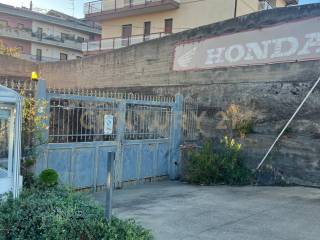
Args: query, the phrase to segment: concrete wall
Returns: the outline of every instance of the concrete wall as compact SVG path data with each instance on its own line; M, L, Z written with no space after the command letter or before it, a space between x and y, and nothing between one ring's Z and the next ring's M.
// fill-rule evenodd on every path
M29 31L32 27L32 21L28 19L20 17L17 17L6 14L0 13L0 21L5 21L7 22L7 26L12 28L16 28L21 27L25 29L29 29Z
M197 98L199 105L199 111L197 127L202 136L219 138L230 131L226 127L230 121L228 108L236 106L239 115L250 116L253 121L254 132L239 140L243 145L248 165L252 167L256 167L273 140L299 104L320 73L320 61L313 61L254 66L217 69L187 72L175 72L171 70L172 66L174 45L178 42L252 29L306 17L320 16L320 4L297 7L283 8L253 14L236 19L210 25L191 30L160 39L76 61L72 61L65 63L49 63L40 65L42 76L52 85L71 88L80 87L126 88L132 91L138 91L151 92L157 94L174 94L178 92L183 93L185 97ZM295 183L320 186L320 120L320 92L318 87L277 146L267 164L271 165L284 175L287 180Z
M17 48L22 49L21 53L30 54L31 52L31 44L30 42L13 39L5 38L0 37L0 41L2 41L2 42L6 47L11 48Z
M31 30L32 26L32 21L28 19L16 17L11 16L7 14L0 13L0 22L4 21L3 23L7 22L7 26L2 26L4 27L8 27L12 28L19 29ZM23 49L23 53L31 54L31 43L29 42L18 40L6 38L1 38L0 36L0 39L7 47L14 48L18 47Z
M8 56L0 55L0 77L2 78L11 77L24 78L22 79L30 78L31 74L32 71L36 71L38 67L37 65L31 62Z

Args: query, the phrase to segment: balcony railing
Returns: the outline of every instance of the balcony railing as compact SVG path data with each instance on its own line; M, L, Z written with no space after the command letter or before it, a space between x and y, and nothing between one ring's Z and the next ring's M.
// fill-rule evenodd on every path
M23 29L8 27L0 27L0 36L4 37L17 39L24 40L52 45L71 49L81 51L82 49L82 42L76 40L64 39L59 36L48 35L44 33L41 34L37 32L32 32L32 30L30 29Z
M117 49L121 48L140 43L154 39L160 38L169 35L168 33L160 32L159 33L155 33L148 35L134 35L130 37L126 38L116 37L118 38L112 38L102 39L98 41L92 41L84 43L82 43L82 51L85 52L101 51Z
M52 62L61 61L60 59L56 58L49 57L43 56L39 57L39 56L23 53L22 53L17 56L17 57L22 59L34 62Z
M87 15L104 12L111 12L109 13L115 12L119 10L125 9L127 10L131 9L135 9L138 7L151 7L155 5L155 4L158 5L172 3L179 4L181 0L96 0L98 1L94 1L86 3L85 2L84 9L84 14Z

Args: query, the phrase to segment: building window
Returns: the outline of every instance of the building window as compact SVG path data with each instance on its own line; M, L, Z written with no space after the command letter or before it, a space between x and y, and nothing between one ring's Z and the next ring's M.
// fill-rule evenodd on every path
M18 23L17 24L17 28L20 29L24 29L24 24Z
M5 20L1 20L0 18L0 27L3 28L8 27L8 21Z
M36 52L36 60L38 61L42 61L42 49L37 49Z
M39 27L37 29L37 37L40 39L44 38L43 37L43 29Z
M144 22L144 36L147 36L151 34L151 23L149 20L148 22Z
M122 28L122 46L126 46L130 45L130 40L132 33L132 24L126 24L128 25L123 25Z
M122 38L126 38L131 37L132 33L132 24L126 24L128 25L123 25L122 28Z
M165 19L165 30L164 28L165 33L172 33L173 25L173 20L172 18L170 19Z
M68 60L68 55L64 53L60 53L60 59L61 61L65 61Z
M68 40L68 34L62 33L61 34L61 41L64 42L67 38Z
M79 37L78 35L77 40L78 42L82 43L86 40L82 37Z

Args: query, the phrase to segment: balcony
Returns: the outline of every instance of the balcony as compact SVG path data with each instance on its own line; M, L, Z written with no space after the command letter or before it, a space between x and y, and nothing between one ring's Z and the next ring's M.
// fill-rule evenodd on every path
M91 42L82 43L82 51L85 53L90 54L90 52L95 52L112 50L121 48L140 43L154 39L160 38L169 35L168 33L160 32L159 33L155 33L148 35L134 35L130 37L126 38L120 38L122 37L114 38L102 39L98 41L89 41Z
M113 19L139 15L170 10L178 9L180 5L180 0L99 0L97 1L89 2L84 5L84 9L85 17L90 20L98 22Z
M23 29L8 27L0 27L0 37L12 38L15 39L27 41L44 44L59 47L65 48L78 51L82 51L82 43L75 40L65 40L60 37L62 36L54 36L43 34L39 35L38 33L34 33L31 29Z

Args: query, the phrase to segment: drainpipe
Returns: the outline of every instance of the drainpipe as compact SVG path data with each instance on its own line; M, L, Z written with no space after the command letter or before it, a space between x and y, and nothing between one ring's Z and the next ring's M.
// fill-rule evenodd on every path
M235 0L234 14L234 18L238 17L237 16L237 10L238 4L238 0Z

